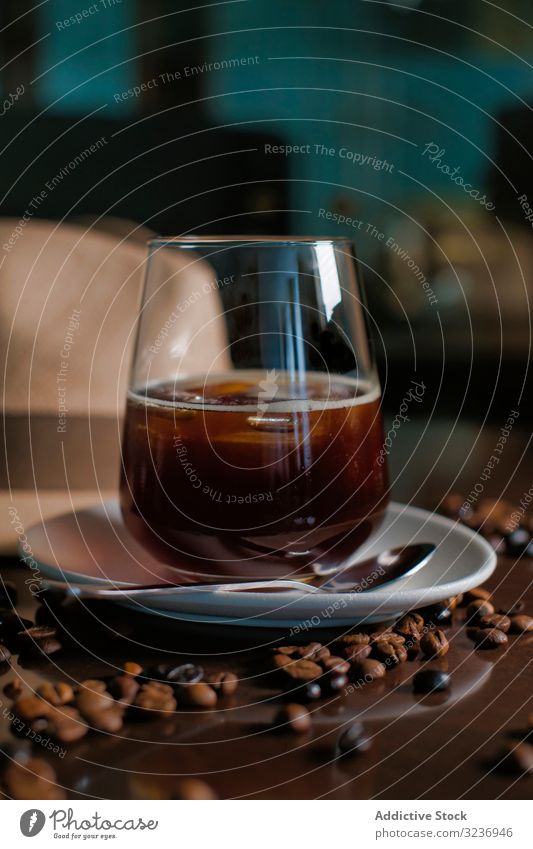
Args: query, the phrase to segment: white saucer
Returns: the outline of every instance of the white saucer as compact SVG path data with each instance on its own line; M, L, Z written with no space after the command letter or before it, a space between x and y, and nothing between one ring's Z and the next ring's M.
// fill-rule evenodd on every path
M341 594L303 594L291 591L283 594L218 592L192 590L174 597L163 593L153 600L148 596L137 602L124 593L117 602L143 612L189 621L256 627L300 629L304 632L312 627L339 627L390 620L410 610L428 605L465 591L484 582L492 573L496 565L496 556L492 548L481 536L442 516L398 503L391 503L381 528L358 552L357 560L366 558L387 549L414 542L430 542L438 546L426 567L389 585L359 593ZM118 503L116 499L51 519L29 528L27 537L34 558L43 574L53 579L78 583L114 582L118 586L125 583L150 584L174 580L172 568L154 559L134 540L123 523Z

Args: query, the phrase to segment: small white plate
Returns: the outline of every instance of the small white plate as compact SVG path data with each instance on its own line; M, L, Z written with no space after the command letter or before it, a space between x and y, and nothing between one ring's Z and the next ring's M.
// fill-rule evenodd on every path
M282 594L222 592L190 589L188 593L172 596L162 593L153 599L149 595L138 601L124 593L117 601L138 611L188 621L256 627L288 628L306 630L312 627L340 627L391 620L410 610L428 605L465 591L484 582L493 573L497 558L490 545L478 534L442 516L417 508L391 502L380 530L358 550L357 560L362 560L384 550L410 543L427 542L436 544L437 548L427 565L415 573L385 586L359 593L341 594L305 594L290 591ZM173 580L174 570L151 557L134 539L124 525L117 499L54 518L27 530L27 537L33 556L44 575L57 580L79 583L113 582L118 586L125 583L143 585Z

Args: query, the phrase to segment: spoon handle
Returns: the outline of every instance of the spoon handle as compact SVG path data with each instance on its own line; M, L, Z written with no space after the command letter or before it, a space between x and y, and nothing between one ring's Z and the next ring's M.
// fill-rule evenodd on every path
M96 586L92 584L79 584L65 583L58 581L46 580L46 588L60 590L67 594L78 598L93 599L116 599L121 596L128 597L138 597L158 595L176 596L186 593L202 591L216 592L275 591L295 591L309 593L315 593L321 590L317 587L294 580L273 580L226 583L214 583L182 585L161 585L149 587L140 587L136 585L123 585L103 584Z

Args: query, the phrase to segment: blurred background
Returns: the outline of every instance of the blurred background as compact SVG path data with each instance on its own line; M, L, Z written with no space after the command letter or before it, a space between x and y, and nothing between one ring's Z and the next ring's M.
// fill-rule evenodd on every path
M533 86L533 18L530 0L508 0L504 8L486 0L230 0L191 8L174 0L48 0L22 12L19 1L3 0L0 11L3 116L0 124L2 215L11 221L1 238L44 220L101 232L142 247L148 234L213 233L329 234L354 238L366 282L369 313L389 415L393 416L413 377L426 383L422 426L430 419L442 463L455 451L467 450L485 422L503 427L509 410L522 404L520 425L528 425L530 329L529 298L533 280L533 160L530 150ZM460 419L468 429L464 445L449 445L449 423Z

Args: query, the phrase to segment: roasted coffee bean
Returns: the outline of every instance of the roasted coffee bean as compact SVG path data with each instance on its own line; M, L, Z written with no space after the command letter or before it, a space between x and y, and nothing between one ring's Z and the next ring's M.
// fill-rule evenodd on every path
M17 678L10 681L3 687L3 691L6 697L14 701L20 697L22 693L23 687L20 679Z
M380 678L384 677L386 673L386 666L378 660L371 658L366 658L368 659L358 660L352 665L351 676L352 680L363 683L369 683Z
M14 712L23 720L29 721L46 716L50 712L51 708L50 704L37 696L30 695L26 696L22 696L16 700L13 706Z
M450 687L450 678L449 674L441 670L435 669L422 669L416 673L413 679L413 689L415 693L426 694L445 691Z
M77 709L72 707L64 706L52 709L43 721L39 721L32 723L32 727L36 731L38 727L40 734L46 733L59 742L68 743L72 743L86 736L89 730L88 726Z
M423 654L428 659L445 657L444 656L448 653L449 645L446 635L441 629L435 629L427 632L422 638L420 642L420 647Z
M205 782L201 780L193 778L180 780L176 786L176 791L172 794L172 798L178 800L216 800L218 797L212 788Z
M307 733L310 729L312 724L310 712L301 704L297 703L288 703L282 707L278 713L276 720L278 726L280 725L287 726L292 731L298 734Z
M348 683L348 676L337 671L330 671L324 675L321 681L323 690L327 694L334 695L344 690Z
M444 603L452 612L458 607L462 604L463 596L462 592L457 595L444 600L443 604Z
M198 683L188 684L182 685L179 691L179 700L184 704L194 707L199 707L210 708L215 706L217 702L217 695L213 688L203 681Z
M502 608L498 609L497 613L503 615L509 616L515 615L522 612L525 608L525 603L523 600L519 600L509 608Z
M531 542L531 534L525 527L518 527L505 537L505 552L509 557L518 558L524 554L525 554Z
M527 615L521 614L510 616L510 632L514 634L519 634L533 631L533 618Z
M486 629L495 628L506 633L509 631L512 622L508 616L495 613L495 614L481 618L477 623L479 628Z
M368 634L360 632L344 635L335 641L335 645L338 646L368 645L370 642L370 637Z
M232 672L220 672L208 676L206 680L210 687L212 687L219 696L230 696L234 694L238 688L238 677Z
M56 783L56 774L53 768L45 761L39 758L30 758L20 763L16 762L8 764L3 774L2 779L8 795L11 799L26 800L61 800L65 798L64 792Z
M496 628L487 628L489 629L476 628L473 638L477 648L483 649L487 650L500 647L508 643L508 637L504 632Z
M517 775L529 775L533 774L533 746L525 742L513 742L508 744L498 758L498 768L504 772L511 772Z
M60 651L63 647L61 643L57 639L52 637L43 639L36 643L33 651L37 654L42 654L46 656L50 656Z
M336 747L337 751L340 756L356 756L361 755L369 751L372 746L372 740L365 732L361 723L355 722L344 731L337 740Z
M36 691L39 696L54 706L59 706L67 704L74 701L74 692L72 687L68 683L62 682L56 683L58 684L45 683L37 687Z
M372 646L369 644L356 644L352 645L347 645L342 651L343 656L350 662L354 662L357 660L362 660L368 657L372 651Z
M275 654L272 658L272 663L274 668L281 669L289 666L295 662L286 654Z
M487 616L494 614L495 610L493 606L489 601L479 599L468 604L466 612L467 619L476 625L479 620Z
M148 681L142 685L134 701L134 706L146 711L164 714L173 712L178 708L172 687L166 684L156 681ZM199 686L197 685L188 685L191 686Z
M311 660L315 662L318 662L323 659L330 656L330 651L328 648L317 642L313 642L298 649L298 655L304 659Z
M281 654L289 656L292 656L298 653L300 647L296 646L283 646L279 647L275 647L272 651L276 654Z
M472 512L471 506L469 504L466 510L462 509L465 502L464 496L458 493L451 493L443 499L439 510L445 515L456 519L460 519Z
M294 661L290 661L290 663L282 668L283 675L295 681L309 681L318 678L322 675L322 670L320 666L313 661L305 659Z
M172 684L190 684L197 683L203 680L204 676L204 669L191 663L186 663L173 668L168 669L165 676L165 681Z
M17 591L15 585L10 582L7 582L0 579L0 608L4 608L15 607L17 603Z
M95 691L101 693L106 693L106 684L103 680L99 679L86 679L80 683L76 689L76 692L79 693L85 690Z
M2 641L7 642L11 645L11 640L15 638L19 631L28 629L33 627L33 621L19 617L13 610L7 609L2 609L0 612L0 637Z
M124 663L123 669L126 674L134 676L140 676L143 672L143 667L136 662L130 661Z
M348 673L350 669L350 663L342 658L331 655L325 659L320 662L324 670L329 671L334 670L339 673L344 675Z
M75 700L76 706L83 716L91 720L93 715L115 707L116 703L112 696L105 687L101 690L85 686L79 688L76 693Z
M380 643L387 642L392 645L399 646L397 645L403 646L406 640L403 635L390 630L383 630L371 635L371 646L378 642Z
M394 666L407 661L407 651L403 645L392 642L388 640L379 640L372 644L372 657L383 663L387 666Z
M485 588L481 587L477 587L470 590L466 591L463 595L462 605L466 606L472 602L481 600L486 601L490 599L492 595L490 591Z
M445 627L451 625L453 620L453 611L445 602L439 603L423 608L419 612L423 617L426 623L441 627Z
M49 626L32 626L32 627L19 630L17 636L21 646L25 646L28 644L32 644L48 638L56 637L57 632L56 628Z
M419 613L414 612L404 615L394 626L394 631L403 636L408 640L418 641L424 628L424 619Z
M110 693L114 699L124 706L132 704L141 686L139 682L130 674L126 673L115 677L109 682L108 687Z
M11 653L7 647L1 644L0 645L0 663L3 663L8 662L11 657Z
M322 689L320 684L316 681L309 681L293 689L288 690L285 697L294 702L304 703L305 704L320 699L322 696Z

